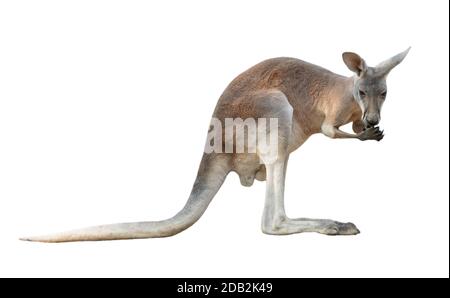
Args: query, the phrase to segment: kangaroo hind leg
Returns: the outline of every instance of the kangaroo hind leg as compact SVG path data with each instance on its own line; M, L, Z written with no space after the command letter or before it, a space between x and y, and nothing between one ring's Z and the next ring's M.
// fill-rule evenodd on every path
M278 119L277 132L277 150L276 155L259 152L259 156L264 164L266 183L266 194L265 203L262 220L262 231L267 234L278 235L283 235L306 232L315 232L328 235L354 235L360 232L353 223L343 223L326 219L312 219L304 218L292 219L287 217L284 206L284 192L286 171L289 157L288 147L292 141L292 132L293 110L283 93L275 93L267 96L263 102L265 107L270 104L270 109L266 114L266 118L274 118ZM273 131L268 132L273 133Z
M266 192L265 205L262 220L262 231L267 234L276 235L283 235L306 232L314 232L329 235L354 235L359 234L359 231L353 223L343 223L327 219L313 219L305 218L291 219L286 216L284 205L284 189L285 179L288 157L284 157L270 164L266 164L267 173Z

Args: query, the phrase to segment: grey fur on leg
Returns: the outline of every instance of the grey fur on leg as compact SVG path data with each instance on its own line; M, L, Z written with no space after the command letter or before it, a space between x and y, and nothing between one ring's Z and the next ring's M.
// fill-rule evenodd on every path
M311 219L305 218L291 219L286 216L284 206L284 185L287 162L287 157L284 161L280 161L271 165L266 165L267 171L266 200L262 222L262 230L265 234L274 235L287 235L297 233L310 232L314 232L327 235L355 235L361 233L353 223L343 223L336 221L325 219Z

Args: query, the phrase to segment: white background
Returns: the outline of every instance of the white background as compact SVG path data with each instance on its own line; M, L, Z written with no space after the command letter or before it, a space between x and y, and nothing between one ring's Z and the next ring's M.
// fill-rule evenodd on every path
M0 5L0 276L257 277L396 277L449 276L448 123L448 1L192 1L86 1L2 1ZM408 47L413 46L407 58L391 74L388 80L389 93L382 115L386 136L381 143L330 139L317 134L291 156L287 179L286 207L289 217L321 217L355 222L363 233L355 237L331 237L315 234L301 234L279 237L261 234L260 225L265 183L258 182L251 188L243 188L232 172L200 222L173 238L95 243L46 244L19 242L18 237L113 222L163 219L171 216L182 207L190 191L202 152L210 117L220 93L236 75L259 61L275 56L293 56L325 67L340 74L352 75L340 59L342 51L356 51L372 66Z

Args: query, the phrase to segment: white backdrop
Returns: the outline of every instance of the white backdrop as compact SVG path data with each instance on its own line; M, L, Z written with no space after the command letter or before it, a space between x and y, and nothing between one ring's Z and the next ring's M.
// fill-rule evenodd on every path
M0 276L65 276L220 277L449 276L448 112L448 1L207 1L185 1L70 1L1 1L0 9ZM190 229L172 238L96 243L44 244L19 242L18 237L113 222L164 219L176 213L185 203L195 177L212 111L221 92L236 75L259 61L275 56L292 56L320 65L338 73L352 75L341 60L342 51L355 51L373 65L409 47L413 48L402 64L388 78L389 94L382 114L385 137L381 143L330 139L317 134L291 156L286 185L286 206L289 217L320 217L356 222L362 233L355 237L331 237L315 234L300 234L280 237L263 235L260 230L260 218L263 206L264 183L258 182L251 188L242 188L236 175L231 174L201 220Z

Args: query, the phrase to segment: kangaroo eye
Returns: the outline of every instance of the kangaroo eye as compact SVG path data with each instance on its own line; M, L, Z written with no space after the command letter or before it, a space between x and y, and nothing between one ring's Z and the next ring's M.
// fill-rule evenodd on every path
M366 93L364 91L360 90L359 89L359 94L360 98L364 98L366 95Z
M387 91L385 91L381 93L381 97L385 98L387 94Z

